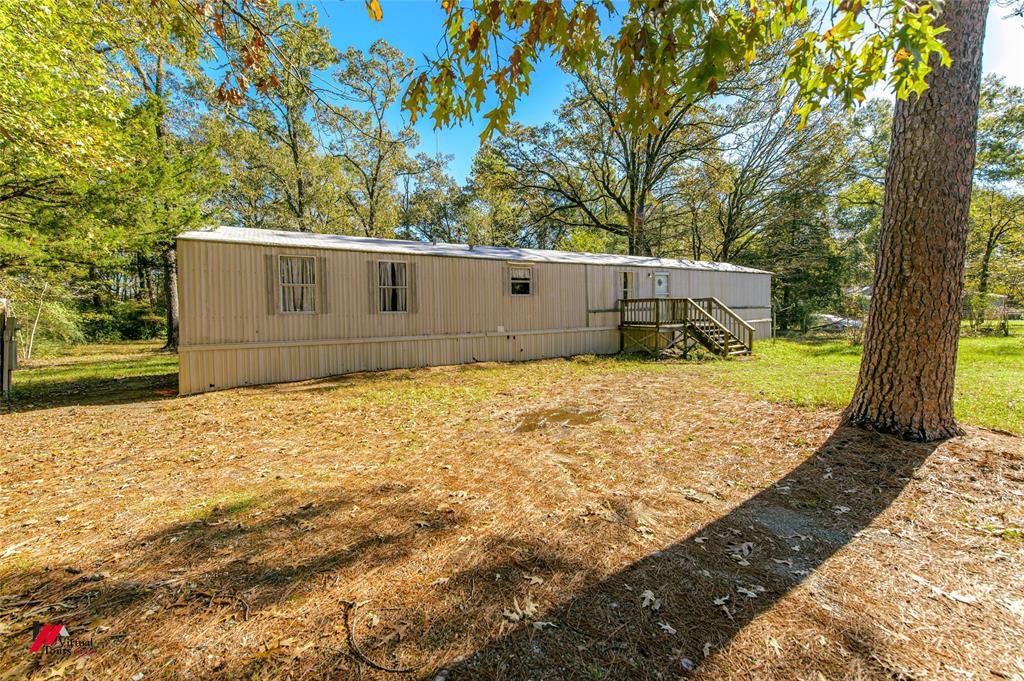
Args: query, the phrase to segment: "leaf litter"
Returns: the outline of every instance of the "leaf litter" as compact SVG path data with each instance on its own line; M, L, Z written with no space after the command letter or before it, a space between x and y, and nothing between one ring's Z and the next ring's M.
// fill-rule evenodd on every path
M761 661L757 674L779 678L851 677L850 669L874 669L851 643L850 632L863 632L896 675L943 679L955 668L982 675L1018 674L1022 577L1010 567L1024 561L1019 539L987 527L1021 528L1023 453L1019 438L968 427L968 436L939 445L913 476L881 480L901 493L876 515L860 511L878 492L847 494L852 482L897 459L884 438L835 436L836 414L746 399L702 379L680 393L679 377L708 375L702 365L661 363L623 370L612 359L586 365L561 360L517 365L396 371L155 401L60 407L0 415L5 448L0 470L0 630L13 633L0 644L0 668L24 658L21 634L34 618L58 618L102 645L80 664L89 677L152 677L377 678L391 670L430 665L455 681L463 665L499 664L503 648L492 647L495 634L526 628L582 678L589 663L613 659L592 641L620 641L629 649L642 642L658 660L699 659L710 676L750 678L750 659ZM600 423L511 434L508 424L527 402L601 411ZM767 534L754 516L722 525L760 491L778 488L769 499L808 519L787 533ZM355 644L369 663L347 646L344 633L329 642L302 627L345 618L344 598L374 601L374 627L360 623ZM646 562L658 567L639 594L613 595L614 576ZM783 539L800 542L801 570L774 571ZM833 476L789 477L814 449ZM658 612L653 638L613 622ZM640 603L640 608L591 607L586 594L597 587L603 602ZM573 511L588 507L615 514L613 522L595 523ZM833 530L857 536L841 547L830 541ZM693 445L667 452L663 443L685 439ZM764 657L765 648L802 654Z

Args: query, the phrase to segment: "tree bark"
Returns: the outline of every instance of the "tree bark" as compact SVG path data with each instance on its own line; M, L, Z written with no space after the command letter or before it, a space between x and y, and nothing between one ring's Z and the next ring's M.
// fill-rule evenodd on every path
M921 96L898 102L895 107L875 276L858 384L844 418L846 424L889 433L905 439L931 441L963 434L953 416L953 391L962 302L964 266L975 151L982 47L989 0L958 0L946 2L940 20L949 30L942 37L953 61L949 69L937 64L928 78L929 87Z
M172 245L162 253L162 260L164 272L164 290L166 301L166 320L167 338L164 346L166 350L177 351L179 336L179 309L177 288L176 251Z

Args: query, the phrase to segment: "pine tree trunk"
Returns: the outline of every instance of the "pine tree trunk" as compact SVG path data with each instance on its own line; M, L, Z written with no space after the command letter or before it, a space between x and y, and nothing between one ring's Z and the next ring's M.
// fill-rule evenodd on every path
M886 178L884 206L864 352L856 391L844 418L846 424L893 434L905 439L930 441L963 434L953 416L953 391L962 302L964 263L973 172L982 51L988 0L956 0L945 2L940 21L950 29L942 37L953 61L950 69L937 65L928 78L929 88L920 96L896 103Z
M176 276L176 253L173 246L163 252L162 257L164 273L164 288L166 303L166 322L167 336L165 349L173 351L177 350L179 338L179 309Z

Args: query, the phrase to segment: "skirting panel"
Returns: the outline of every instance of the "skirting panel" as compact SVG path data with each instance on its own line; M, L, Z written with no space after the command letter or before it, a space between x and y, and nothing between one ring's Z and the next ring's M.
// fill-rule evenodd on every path
M516 335L504 335L387 339L374 339L370 342L348 342L268 345L249 347L242 345L204 349L200 346L179 348L179 393L184 395L242 386L302 380L355 372L470 363L484 361L517 361L588 354L613 354L619 350L619 332L615 329L602 328Z

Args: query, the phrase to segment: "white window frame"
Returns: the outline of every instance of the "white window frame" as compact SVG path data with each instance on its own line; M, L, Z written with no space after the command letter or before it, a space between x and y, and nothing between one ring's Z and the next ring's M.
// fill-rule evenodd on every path
M671 273L666 271L658 271L653 274L654 277L652 281L654 297L660 297L667 298L671 296ZM666 292L663 294L659 294L657 290L657 277L664 276L666 280Z
M620 272L619 283L619 291L621 299L630 299L635 298L635 283L636 277L633 271L624 270Z
M376 260L376 289L377 311L382 314L408 314L411 306L411 294L412 290L410 277L411 269L407 260ZM381 283L380 274L380 268L381 264L401 264L405 269L405 282L404 286L387 286ZM387 310L381 309L381 293L382 289L405 289L405 310Z
M535 290L534 268L528 265L520 265L510 265L508 277L509 295L517 297L528 297L534 295ZM526 281L529 290L525 293L516 293L514 290L514 284ZM527 272L528 276L524 279L515 277L516 270L522 270Z
M289 314L304 315L315 314L319 311L318 290L318 265L316 256L280 254L278 258L278 306L281 314ZM283 264L285 259L300 259L312 261L313 282L308 284L298 283L288 283L283 281L285 270ZM312 310L285 310L284 295L285 290L294 288L310 288L310 298L313 308Z

